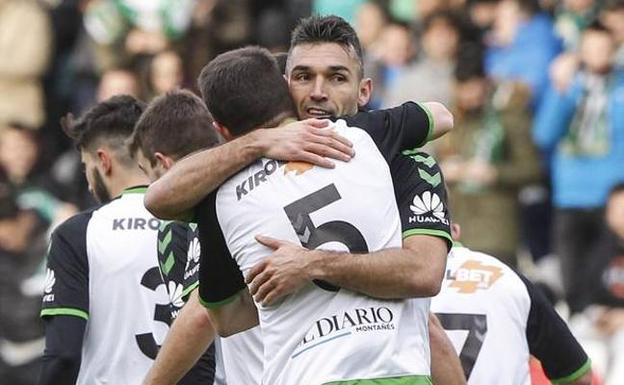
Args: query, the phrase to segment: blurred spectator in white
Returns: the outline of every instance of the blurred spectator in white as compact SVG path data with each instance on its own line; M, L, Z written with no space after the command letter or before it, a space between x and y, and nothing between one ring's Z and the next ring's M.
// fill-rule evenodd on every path
M502 0L498 6L497 13L489 43L489 47L486 53L486 72L496 80L522 82L528 85L532 93L533 106L538 106L544 91L548 85L548 69L551 61L561 50L561 41L555 33L553 23L550 17L541 11L538 0Z
M49 62L52 45L52 36L48 18L45 12L35 0L0 0L0 96L0 122L17 122L33 127L38 128L43 124L45 117L43 90L41 80Z
M390 83L382 104L387 107L398 105L408 100L425 101L437 101L451 106L453 78L453 72L456 62L456 56L460 41L459 19L450 11L441 11L432 14L423 22L419 58L416 62L398 74L395 83Z
M603 211L609 190L614 183L624 178L624 72L613 67L616 46L613 36L601 23L595 22L583 32L579 51L581 67L574 75L570 85L566 90L549 89L537 114L533 133L535 142L547 154L552 153L551 176L555 214L554 234L555 250L561 261L566 299L572 313L580 312L584 307L583 294L588 290L587 267L592 257L591 251L598 240L603 219Z
M183 64L181 58L175 51L167 50L156 55L151 61L149 71L149 92L151 97L161 95L165 93L181 87L184 79L183 68Z
M153 55L167 48L171 43L183 37L190 25L194 8L196 4L196 0L167 0L157 1L135 0L93 0L89 4L85 14L85 26L90 36L98 44L98 63L103 70L125 64L129 58L138 55Z
M121 68L111 69L104 72L101 78L97 93L97 101L102 101L116 95L125 94L139 97L139 86L137 77L134 72L129 69Z
M449 200L454 221L466 224L461 241L472 248L496 255L507 264L515 266L520 237L518 193L523 186L539 180L540 172L538 153L531 139L531 115L529 111L530 95L527 86L520 83L493 84L486 78L478 51L465 51L460 56L456 71L454 111L456 130L434 143L437 157L451 192Z
M620 385L624 383L624 182L612 188L607 202L605 215L607 227L600 241L592 251L592 265L585 278L592 283L587 293L589 306L582 315L574 318L571 322L574 331L592 359L593 366L604 376L606 385Z
M563 0L557 13L556 20L556 29L559 35L563 38L564 44L566 49L575 50L577 49L582 31L595 20L600 8L600 1L596 0Z
M624 0L611 0L606 5L601 15L601 20L613 35L619 47L617 51L615 61L617 66L624 67Z

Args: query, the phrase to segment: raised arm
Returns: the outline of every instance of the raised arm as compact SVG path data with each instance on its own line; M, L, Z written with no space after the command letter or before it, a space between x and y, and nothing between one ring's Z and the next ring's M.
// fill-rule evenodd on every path
M255 160L263 156L283 160L297 160L309 162L324 167L333 168L333 162L323 157L349 161L353 153L350 142L327 129L328 121L310 119L305 121L292 123L283 127L270 129L259 129L225 144L193 154L179 161L164 175L150 186L145 197L145 206L154 215L163 219L173 219L188 220L190 210L194 207L209 193L214 190L227 179Z
M453 115L442 103L436 102L425 102L421 104L429 111L433 125L427 140L434 140L444 135L452 130L454 126L454 119Z

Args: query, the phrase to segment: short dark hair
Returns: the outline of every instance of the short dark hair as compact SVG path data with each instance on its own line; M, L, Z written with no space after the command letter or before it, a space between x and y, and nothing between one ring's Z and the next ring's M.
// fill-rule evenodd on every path
M543 10L539 0L513 0L519 7L522 11L529 15L534 15L542 11Z
M67 136L73 139L74 143L79 150L93 150L93 148L99 140L105 139L116 144L120 141L123 144L127 138L131 136L133 132L134 126L139 119L145 108L145 104L133 97L128 95L118 95L110 98L93 106L76 121L73 121L73 117L70 115L62 120L63 129Z
M276 53L273 53L273 57L275 58L278 65L278 67L281 73L284 74L286 73L286 68L288 53L286 52L280 52Z
M477 45L467 45L458 53L457 62L454 71L455 80L459 82L464 82L475 79L485 78L486 76L483 60L483 49Z
M599 32L605 33L609 35L612 35L610 30L600 21L598 20L594 20L593 22L588 25L584 31L588 31Z
M332 15L328 16L322 16L314 15L307 18L302 19L291 34L291 38L289 54L297 46L303 44L334 43L342 46L348 51L353 51L355 54L360 67L360 76L363 76L363 53L359 39L356 32L350 24L339 16Z
M288 86L279 69L276 61L267 49L251 46L230 51L217 56L202 69L198 81L198 86L201 92L203 100L216 121L229 129L232 134L236 136L244 134L255 128L263 126L271 126L280 115L296 116L295 108L290 96Z
M201 99L191 92L186 90L175 90L155 98L147 107L136 124L133 135L129 141L129 153L133 156L140 150L145 158L154 166L156 159L154 155L157 151L177 160L191 153L201 149L213 147L220 142L220 138L212 125L212 117Z
M617 183L613 186L612 187L609 192L608 197L609 200L619 193L623 193L624 191L624 181L620 181L622 182Z

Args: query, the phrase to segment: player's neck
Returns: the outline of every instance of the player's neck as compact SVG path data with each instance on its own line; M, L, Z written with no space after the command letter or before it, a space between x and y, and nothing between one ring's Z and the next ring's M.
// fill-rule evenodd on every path
M264 123L263 127L268 128L273 128L285 125L293 121L296 121L297 119L295 114L290 112L283 112L275 117L265 124Z
M147 177L141 172L138 173L133 171L124 171L109 180L109 192L112 197L117 197L121 195L125 190L132 187L141 186L145 186L149 185L149 181Z

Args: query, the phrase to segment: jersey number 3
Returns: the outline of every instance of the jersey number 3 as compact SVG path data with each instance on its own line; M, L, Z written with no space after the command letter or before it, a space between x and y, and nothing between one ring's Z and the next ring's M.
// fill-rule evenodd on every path
M314 249L328 242L338 242L344 244L348 248L351 253L368 253L368 246L361 232L354 226L347 222L338 220L327 222L317 226L312 221L310 214L327 206L341 199L340 194L333 183L300 199L284 207L285 212L303 247L310 249ZM315 284L321 288L330 291L339 291L338 287L323 281L316 280Z

